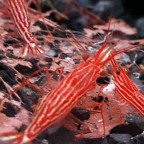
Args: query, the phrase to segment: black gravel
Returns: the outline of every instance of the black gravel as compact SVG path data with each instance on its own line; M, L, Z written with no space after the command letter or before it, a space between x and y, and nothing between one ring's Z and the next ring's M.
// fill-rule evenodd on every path
M90 112L88 110L80 108L75 108L71 111L72 113L72 114L82 121L87 120L88 120L90 116Z

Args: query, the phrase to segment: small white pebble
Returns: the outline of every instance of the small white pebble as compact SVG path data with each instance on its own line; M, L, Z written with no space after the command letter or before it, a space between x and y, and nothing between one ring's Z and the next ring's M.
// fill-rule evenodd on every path
M42 140L42 144L49 144L48 140L44 139Z
M109 93L114 91L115 87L115 84L109 84L109 85L104 88L103 88L102 92L105 94Z

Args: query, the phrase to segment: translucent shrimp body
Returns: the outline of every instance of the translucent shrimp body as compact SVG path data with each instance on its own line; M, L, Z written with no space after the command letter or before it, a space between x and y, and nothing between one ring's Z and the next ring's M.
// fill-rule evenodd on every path
M1 134L0 136L0 140L3 141L11 141L15 144L23 144L31 141L43 131L47 128L53 125L57 122L64 118L70 111L84 94L95 87L95 81L98 77L102 68L107 62L109 58L109 56L112 51L109 47L106 48L106 43L103 44L103 45L96 54L91 57L87 60L78 65L54 90L49 94L46 94L42 99L38 105L36 109L34 117L32 121L25 131L26 132L18 134L14 133L15 134L11 133Z
M27 45L22 49L22 53L24 57L25 56L29 53L33 53L31 54L36 55L40 53L43 53L42 49L36 45L34 38L31 32L31 27L30 29L31 25L29 24L31 24L29 15L25 2L25 0L5 0L6 5L9 11L9 13L14 23L17 30L21 37L22 38L23 38Z
M118 65L114 59L112 59L111 62L111 64L113 68L113 75L115 87L116 94L120 95L121 97L133 107L143 115L144 115L144 95L141 93L140 93L138 89L130 79L127 75L125 71L122 67Z

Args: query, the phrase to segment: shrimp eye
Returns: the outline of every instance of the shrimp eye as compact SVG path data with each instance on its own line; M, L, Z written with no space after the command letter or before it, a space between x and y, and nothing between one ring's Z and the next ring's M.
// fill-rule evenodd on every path
M116 74L119 75L120 75L120 71L117 71Z

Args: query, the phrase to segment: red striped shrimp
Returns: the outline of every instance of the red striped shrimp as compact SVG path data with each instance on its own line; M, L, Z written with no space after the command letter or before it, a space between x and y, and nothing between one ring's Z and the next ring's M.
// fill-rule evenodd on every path
M43 51L40 46L37 46L35 42L35 40L33 36L31 31L30 24L31 24L29 15L25 2L26 4L25 0L5 0L5 3L9 11L9 13L13 21L18 32L23 39L26 43L26 45L22 48L22 52L23 56L27 56L25 55L32 53L30 54L36 55L42 53L43 53Z
M34 139L42 132L47 128L51 127L52 126L61 120L68 114L78 101L82 98L84 94L95 87L95 81L99 76L101 72L102 69L107 62L116 55L127 50L132 49L130 48L126 48L122 50L116 51L112 51L114 50L109 47L107 47L107 44L106 39L105 41L97 53L90 57L85 61L81 62L74 70L61 81L55 89L43 96L41 100L38 104L36 108L34 116L31 122L23 133L12 133L12 132L0 134L0 141L10 141L11 143L18 144L23 144L31 142ZM9 1L10 3L10 0L6 0ZM135 45L133 48L136 47Z
M127 75L125 69L118 65L114 59L111 59L111 63L113 70L113 75L115 87L115 92L120 96L133 107L143 115L144 115L144 95L141 93L140 93L138 89L135 85L130 79Z
M38 104L36 108L35 113L31 122L23 133L12 132L6 133L1 133L0 136L0 141L4 141L8 142L9 141L14 144L23 144L31 142L34 139L42 132L47 128L51 127L52 126L61 120L68 114L78 101L82 98L84 94L95 87L95 81L99 76L104 65L112 58L116 55L127 50L131 49L130 47L122 49L124 50L114 51L109 47L107 47L107 43L105 41L104 43L98 51L97 53L90 57L85 61L83 61L69 74L60 82L56 88L49 93L48 93L43 96L41 100ZM135 45L133 48L136 47Z
M112 51L113 50L108 47L106 47L106 41L96 54L91 57L77 66L66 78L62 80L60 84L50 93L47 94L42 97L42 99L38 105L36 109L34 117L32 121L25 131L24 132L24 133L17 134L19 133L5 133L0 135L0 140L3 141L10 141L14 143L15 144L22 144L27 143L31 141L35 138L43 131L56 123L65 117L75 105L84 94L95 87L95 81L98 77L100 73L103 66L108 62L111 56L112 57L117 54L115 53L114 53L110 56L110 55Z

